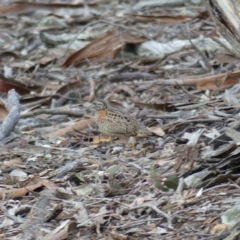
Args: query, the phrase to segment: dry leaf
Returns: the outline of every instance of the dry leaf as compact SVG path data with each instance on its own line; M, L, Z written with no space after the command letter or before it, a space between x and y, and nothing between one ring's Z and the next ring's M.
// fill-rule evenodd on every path
M238 71L227 73L220 74L212 76L205 77L201 79L198 79L196 86L198 90L207 90L207 89L211 90L220 89L224 89L232 86L239 83L240 72L238 69Z
M165 133L162 129L161 127L157 126L156 127L152 127L148 128L149 131L157 135L162 137L163 135L164 137Z
M6 107L3 103L0 103L0 120L2 120L8 115L8 111Z
M220 233L230 229L232 227L230 225L226 224L218 224L216 225L215 225L211 231L212 234Z
M19 94L26 94L30 92L31 90L26 86L22 83L12 78L7 78L3 75L0 72L0 93L6 93L10 90L14 88Z
M67 128L60 129L54 132L47 134L47 137L52 138L64 136L68 135L73 136L75 136L78 132L83 130L94 124L95 122L94 118L90 118L92 119L83 119L77 122L74 125L70 126L65 127Z
M0 15L5 15L18 14L26 13L38 10L55 10L61 8L78 8L78 7L82 8L83 6L83 4L81 3L77 4L73 4L55 3L40 3L28 2L24 2L18 1L20 2L16 2L9 5L4 6L0 6ZM89 2L88 5L94 5L97 3L92 1L93 2Z
M110 31L103 36L95 40L70 56L67 59L62 66L66 67L70 66L74 64L79 64L84 62L84 61L92 63L103 61L114 58L124 45L128 43L140 43L145 41L146 39L143 37L139 37L134 35L127 32L119 31L113 30L115 31Z
M7 168L8 167L12 167L19 166L23 164L21 160L17 158L15 159L13 159L8 161L4 161L1 167L1 169Z

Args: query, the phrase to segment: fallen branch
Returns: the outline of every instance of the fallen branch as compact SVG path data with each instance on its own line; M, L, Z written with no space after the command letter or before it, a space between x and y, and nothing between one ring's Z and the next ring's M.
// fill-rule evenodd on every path
M17 92L13 89L8 92L8 102L7 107L9 111L9 113L5 119L4 120L0 128L0 141L1 141L10 135L10 134L14 129L19 120L20 116L20 107L19 96Z
M84 166L82 165L89 162L88 161L87 159L79 159L73 162L68 162L66 165L62 166L56 170L56 178L61 178L65 176L70 172L72 172L77 168L80 166Z

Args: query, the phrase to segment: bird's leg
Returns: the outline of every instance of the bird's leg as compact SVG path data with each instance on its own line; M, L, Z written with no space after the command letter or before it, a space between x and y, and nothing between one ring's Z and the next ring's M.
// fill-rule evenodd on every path
M111 144L114 140L114 137L110 135L109 137L109 141Z
M101 137L99 135L99 139L98 143L112 143L114 139L112 136L108 136L104 135Z
M136 143L136 138L132 136L130 137L129 138L129 139L126 145L128 146L126 147L131 147L129 148L134 147L135 147Z
M114 141L114 137L110 135L109 134L109 138L104 142L112 143Z

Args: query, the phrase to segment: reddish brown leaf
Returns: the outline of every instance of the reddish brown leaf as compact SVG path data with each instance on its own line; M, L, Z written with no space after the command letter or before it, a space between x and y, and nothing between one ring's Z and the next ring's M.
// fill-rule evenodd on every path
M134 16L137 21L147 22L151 22L160 23L168 24L172 25L182 23L187 21L191 18L189 17L179 15L177 16L155 15L136 15Z
M16 80L12 78L7 78L3 76L0 72L0 93L5 93L14 88L18 93L22 95L25 94L29 93L31 90L24 85L23 83L19 82Z
M139 21L145 22L149 22L162 23L172 25L186 22L193 18L201 18L206 19L209 15L209 13L205 10L206 11L201 11L195 16L186 15L177 13L170 13L170 12L163 14L152 14L148 15L144 14L137 14L133 15L134 18Z
M63 136L67 136L67 135L71 136L75 136L78 132L83 130L94 124L95 122L94 118L90 118L92 119L83 119L75 123L74 125L68 126L64 128L58 130L51 133L47 134L47 137L52 138Z
M5 118L7 116L8 112L8 111L5 105L1 103L0 104L0 118L1 120Z
M20 14L34 11L39 10L45 9L49 10L53 10L61 8L74 8L83 7L83 5L82 3L76 4L71 4L53 3L42 3L24 2L16 2L9 5L4 6L0 6L0 15L1 15ZM96 5L96 2L91 2L87 4L90 5Z
M238 83L239 83L240 71L235 71L235 72L219 74L217 75L205 77L201 79L198 79L196 86L197 86L197 89L202 90L210 89L211 90L222 89L230 87Z
M143 37L136 36L130 33L126 32L119 31L113 30L114 31L109 31L108 33L101 37L95 40L70 56L69 56L65 62L64 61L63 67L67 67L73 64L79 64L85 61L86 60L92 63L114 58L116 55L125 44L130 43L140 43L145 41L146 39Z
M39 182L35 183L30 183L29 185L19 188L13 188L9 190L7 189L1 189L0 192L0 197L3 198L8 199L12 198L21 197L25 196L28 192L34 191L35 189L39 188L48 184L47 182L49 182L46 180L39 180ZM52 185L53 187L53 184Z

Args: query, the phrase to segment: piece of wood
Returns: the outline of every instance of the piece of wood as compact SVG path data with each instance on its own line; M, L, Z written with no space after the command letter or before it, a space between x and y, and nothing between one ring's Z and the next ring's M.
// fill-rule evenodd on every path
M208 10L213 20L216 24L218 30L225 39L231 44L232 48L232 49L231 53L239 58L240 58L240 16L239 11L240 1L225 0L206 0L205 3Z

